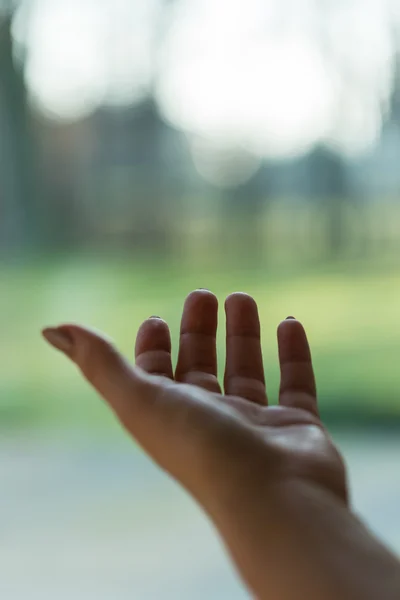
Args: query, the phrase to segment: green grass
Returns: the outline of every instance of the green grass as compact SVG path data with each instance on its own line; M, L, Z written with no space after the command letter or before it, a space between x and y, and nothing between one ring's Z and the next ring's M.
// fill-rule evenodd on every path
M80 425L95 429L110 428L113 421L107 410L76 372L74 367L40 340L41 327L65 321L81 322L106 331L127 355L132 356L136 330L143 320L154 313L170 322L175 354L181 308L186 294L197 287L206 287L214 291L221 300L221 323L223 323L223 298L231 292L241 290L251 293L259 303L268 386L274 402L278 385L278 371L276 345L276 325L290 313L302 320L308 331L313 353L321 401L325 412L359 414L378 413L400 416L400 325L398 317L400 278L395 270L365 270L347 265L303 271L247 269L244 260L240 266L228 265L213 270L179 264L132 261L117 259L81 258L40 262L24 267L0 267L2 290L0 298L0 420L4 426ZM224 358L223 327L217 343L221 366Z

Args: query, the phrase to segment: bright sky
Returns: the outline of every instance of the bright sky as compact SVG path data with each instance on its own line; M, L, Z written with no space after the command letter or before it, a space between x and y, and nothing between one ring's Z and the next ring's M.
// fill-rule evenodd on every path
M152 85L165 118L192 136L194 156L198 158L199 139L216 148L245 148L248 154L257 157L282 157L301 154L319 141L325 141L345 152L354 153L370 147L379 135L382 111L390 95L394 50L390 29L400 22L400 4L395 0L183 0L175 0L173 11L162 18L162 0L25 0L14 27L16 40L25 40L29 50L26 77L33 101L39 110L60 119L73 120L89 114L101 103L127 103L141 101ZM163 41L158 49L154 41Z

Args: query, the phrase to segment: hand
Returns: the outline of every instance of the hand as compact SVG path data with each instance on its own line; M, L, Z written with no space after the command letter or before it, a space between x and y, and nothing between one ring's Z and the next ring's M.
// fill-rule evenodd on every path
M66 353L78 366L89 381L107 401L125 427L151 457L190 491L207 510L219 498L237 498L239 488L244 494L257 493L259 486L271 486L284 480L305 480L327 490L342 501L347 503L347 489L344 464L318 416L315 383L309 347L303 327L297 320L289 319L279 325L278 338L281 381L278 406L268 406L264 376L257 305L251 297L240 293L231 295L226 302L226 362L223 394L217 378L216 342L217 322L217 298L208 291L198 290L188 296L183 310L178 361L174 375L171 358L170 334L167 324L159 318L151 318L143 323L137 335L136 348L136 369L126 362L110 343L92 331L73 325L44 330L44 336L52 345Z
M170 336L167 324L159 318L151 318L141 325L136 342L136 368L131 366L105 338L73 324L43 331L45 338L75 362L89 381L107 401L127 430L156 461L190 491L212 518L243 579L258 599L310 600L332 599L371 600L378 597L393 600L400 597L400 569L398 560L378 542L348 509L348 496L344 464L318 417L315 384L309 347L304 330L299 322L291 318L279 324L278 339L281 380L278 406L268 406L264 377L257 306L253 299L244 294L233 294L226 301L227 340L224 395L218 382L216 354L217 300L210 292L198 290L188 297L183 311L178 364L173 375Z

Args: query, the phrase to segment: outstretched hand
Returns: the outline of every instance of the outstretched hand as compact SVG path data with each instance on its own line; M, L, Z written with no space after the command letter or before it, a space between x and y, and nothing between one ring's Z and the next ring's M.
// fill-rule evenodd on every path
M189 295L183 309L178 361L174 372L172 364L170 335L167 323L157 317L149 318L140 328L136 342L136 367L130 365L107 340L96 333L75 325L65 325L42 332L48 341L72 359L89 381L105 399L128 431L158 464L172 475L195 497L212 519L243 580L259 600L274 598L289 600L335 600L339 598L355 600L382 598L393 600L400 597L400 571L398 559L376 540L349 509L345 468L341 458L319 418L311 356L305 332L301 324L291 317L278 326L278 341L281 378L278 406L268 406L264 375L257 304L246 294L232 294L226 301L226 361L223 391L218 381L216 353L217 298L209 291L199 290Z
M260 327L257 305L251 297L242 293L232 294L226 301L226 361L223 391L217 377L216 335L218 301L210 291L198 290L190 294L186 300L182 316L178 359L175 372L172 365L170 333L167 323L157 317L150 318L140 326L136 342L136 367L131 366L106 339L87 329L74 325L45 329L43 333L48 341L74 361L88 380L105 399L128 431L151 457L191 492L206 509L215 501L215 496L227 497L231 494L252 493L285 480L305 480L325 489L347 503L347 487L343 462L319 418L311 356L305 332L301 324L290 317L278 326L278 339L281 380L278 406L268 406L260 338Z

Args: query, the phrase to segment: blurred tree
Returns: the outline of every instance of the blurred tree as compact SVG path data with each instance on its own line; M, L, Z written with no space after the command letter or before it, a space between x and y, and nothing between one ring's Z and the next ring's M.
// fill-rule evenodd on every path
M182 147L178 139L179 135L162 120L153 101L149 98L138 106L114 111L103 109L96 114L93 122L97 137L92 158L92 166L94 191L101 222L109 224L109 232L123 238L132 247L165 251L173 245L171 241L175 202L183 183L179 167L179 161Z
M263 224L263 218L267 209L269 195L268 190L268 175L267 168L261 167L249 180L237 186L223 190L223 208L221 225L222 231L222 239L226 239L226 232L229 232L229 237L234 246L234 250L239 256L254 260L263 260L266 242Z
M173 183L174 175L174 155L176 148L174 141L175 132L171 130L161 118L153 101L149 99L138 109L132 115L130 134L136 194L132 195L132 202L134 207L133 220L135 227L135 242L145 247L166 250L172 246L171 239L171 218L174 187Z
M32 138L31 135L22 68L17 66L13 58L13 45L11 32L12 20L12 11L0 14L0 245L9 253L23 247L31 247L37 245L40 241L39 216L35 207L36 197L34 181Z
M400 126L400 50L398 50L396 54L395 63L395 71L393 85L393 89L389 108L390 112L389 114L390 120Z
M309 166L309 197L324 206L326 217L326 239L328 254L331 259L335 259L342 253L346 239L344 211L349 198L349 193L345 160L338 154L323 146L317 146L306 159Z
M161 118L154 99L154 90L157 61L157 54L164 30L168 23L167 15L170 2L163 0L153 24L150 45L150 67L149 80L131 105L117 105L112 109L103 106L94 116L92 121L96 136L95 151L92 161L92 186L97 200L96 207L102 223L101 228L117 239L117 243L125 243L134 248L165 252L172 247L173 229L176 206L175 202L181 193L183 186L179 164L182 146L178 141L179 135ZM115 75L122 65L120 80L126 85L130 83L126 78L126 61L130 61L119 41L132 35L129 17L131 10L129 3L121 2L113 6L109 29L108 50L108 64L110 71L110 81L116 81Z
M38 164L42 175L40 193L40 222L42 233L42 248L66 250L86 241L89 232L87 214L84 195L87 184L87 156L90 151L91 132L92 124L90 119L69 123L56 123L49 120L43 120L36 123L36 132L38 139Z

